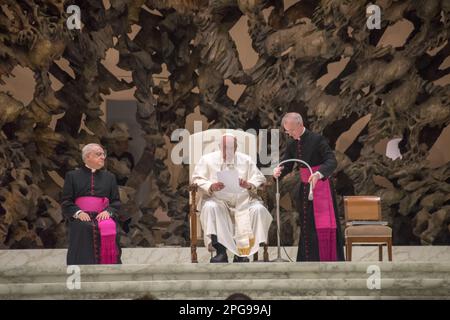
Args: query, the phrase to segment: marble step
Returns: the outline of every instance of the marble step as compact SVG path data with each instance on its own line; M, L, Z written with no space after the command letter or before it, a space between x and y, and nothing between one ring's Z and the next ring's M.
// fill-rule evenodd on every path
M450 280L450 263L393 263L339 262L337 263L284 263L210 264L180 264L158 265L100 265L80 266L80 275L83 281L91 282L98 281L129 281L219 279L313 279L327 278L348 279L367 279L369 267L378 266L382 277L396 279L416 277L416 278L443 279ZM73 273L66 265L52 266L27 265L15 267L0 266L0 283L50 283L65 282L69 273Z
M201 299L205 297L221 299L235 292L244 292L256 299L269 299L275 297L366 297L371 298L390 297L448 297L450 293L450 263L395 263L340 262L336 263L275 263L219 264L121 265L102 265L80 266L80 277L81 289L69 290L66 283L70 275L64 265L54 266L30 265L15 267L0 265L0 299L58 299L135 299L149 292L159 299ZM381 290L368 290L367 285L368 274L367 268L376 265L380 268Z
M191 262L191 251L189 247L162 247L160 248L124 248L122 252L122 262L125 264L147 264L152 265L159 264L163 265L172 264L186 264ZM25 265L31 265L54 266L65 265L66 261L67 249L21 249L19 250L0 250L0 266L6 266L15 267ZM393 246L393 258L394 262L450 262L450 246ZM378 263L378 248L373 246L355 246L353 250L353 262L371 262ZM205 247L199 247L197 251L199 264L209 264L211 253L207 251ZM288 259L286 252L294 261L297 254L297 247L287 247L282 249L281 254L283 258ZM269 247L269 256L271 260L277 258L277 247ZM387 255L386 248L384 248L384 262L387 262ZM259 258L262 259L262 248L259 251ZM233 255L229 255L230 260Z
M82 282L80 289L69 290L65 283L33 283L0 285L0 295L1 299L32 298L41 298L45 297L52 298L77 299L134 299L149 293L160 299L172 298L189 299L197 297L212 297L223 298L235 292L242 292L256 299L269 299L273 297L308 296L364 296L369 297L392 296L402 297L415 296L423 296L446 297L449 293L449 281L440 279L412 279L381 279L381 290L371 290L367 288L367 283L365 279L269 279L247 280L183 280L147 281Z

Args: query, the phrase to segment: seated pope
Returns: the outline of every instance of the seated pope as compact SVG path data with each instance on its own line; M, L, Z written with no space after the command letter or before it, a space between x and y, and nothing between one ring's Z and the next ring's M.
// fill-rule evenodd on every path
M209 261L213 263L228 262L227 249L234 254L233 262L249 262L248 257L258 251L260 244L267 242L268 231L273 217L263 205L261 200L257 195L257 188L267 181L264 176L249 156L237 151L237 138L230 134L224 134L220 144L220 151L209 153L202 156L195 168L192 177L192 182L198 185L200 194L200 219L204 235L205 245L214 247L217 254ZM223 183L218 181L218 172L226 172L226 170L237 170L239 181L239 190L228 190Z

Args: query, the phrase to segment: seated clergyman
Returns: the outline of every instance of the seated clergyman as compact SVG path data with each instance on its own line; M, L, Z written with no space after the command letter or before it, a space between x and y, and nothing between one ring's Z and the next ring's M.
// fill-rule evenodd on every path
M67 265L88 264L116 264L121 263L121 250L118 243L116 225L118 211L120 207L120 201L118 188L115 176L111 173L103 169L105 162L105 152L99 144L89 144L82 148L82 158L85 164L80 168L67 173L65 178L61 205L64 216L68 219L69 233L69 244L67 258Z

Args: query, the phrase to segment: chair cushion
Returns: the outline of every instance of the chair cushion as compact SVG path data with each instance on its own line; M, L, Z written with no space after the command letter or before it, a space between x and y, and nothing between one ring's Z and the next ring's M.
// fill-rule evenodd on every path
M356 237L392 237L392 230L391 228L387 226L377 225L370 225L368 226L351 226L346 228L345 231L345 236Z

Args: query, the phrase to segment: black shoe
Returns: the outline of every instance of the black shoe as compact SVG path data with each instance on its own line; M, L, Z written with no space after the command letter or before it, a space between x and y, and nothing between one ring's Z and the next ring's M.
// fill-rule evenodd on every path
M233 261L234 262L240 263L243 262L248 262L250 261L248 257L240 257L236 255L235 254Z
M226 253L218 253L217 255L210 259L210 263L228 263L228 257Z

